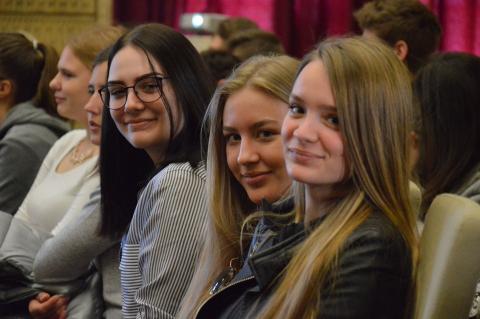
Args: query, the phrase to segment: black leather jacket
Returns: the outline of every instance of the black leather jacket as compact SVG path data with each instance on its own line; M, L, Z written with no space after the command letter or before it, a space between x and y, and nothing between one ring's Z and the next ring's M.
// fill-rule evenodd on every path
M340 254L338 266L335 272L335 278L331 277L322 290L319 318L326 319L341 318L398 319L406 317L407 299L411 283L411 269L410 254L400 234L383 214L374 211L348 238L343 250ZM230 283L216 292L201 306L195 318L252 318L265 303L278 282L277 277L288 264L293 254L293 249L305 239L305 228L299 224L292 224L285 227L277 234L267 227L261 232L265 239L247 259L243 266Z

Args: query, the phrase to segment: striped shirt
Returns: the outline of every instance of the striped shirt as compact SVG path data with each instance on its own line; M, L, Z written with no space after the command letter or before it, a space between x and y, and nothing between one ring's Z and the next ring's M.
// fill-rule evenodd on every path
M129 230L122 243L122 256L120 266L123 304L122 309L124 318L174 318L183 297L193 276L204 233L207 211L205 188L206 171L204 166L200 164L194 169L187 163L176 163L169 165L152 178L140 196Z

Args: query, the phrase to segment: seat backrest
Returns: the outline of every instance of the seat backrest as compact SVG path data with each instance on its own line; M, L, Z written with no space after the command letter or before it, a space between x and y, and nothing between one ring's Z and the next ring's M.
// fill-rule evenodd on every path
M417 292L414 319L464 319L468 317L474 294L477 281L480 279L480 206L474 202L466 198L451 194L441 194L435 198L427 212L424 229L420 242L420 259L417 276Z

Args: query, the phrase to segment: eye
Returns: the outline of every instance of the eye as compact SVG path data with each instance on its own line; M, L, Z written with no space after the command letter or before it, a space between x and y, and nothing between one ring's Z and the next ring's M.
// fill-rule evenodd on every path
M224 138L227 144L232 144L241 141L241 138L239 134L233 133L227 133L229 134L224 134Z
M136 88L138 88L136 89L145 93L155 93L158 91L159 85L159 84L155 78L151 78L153 79L147 79L138 83Z
M91 97L95 92L95 90L93 86L94 85L89 85L88 88L88 93Z
M109 86L108 89L109 94L111 98L121 98L125 96L126 92L126 91L125 87L117 85L113 86Z
M62 70L64 69L60 70L60 74L61 73L63 77L68 78L73 78L74 76L75 75L71 72L67 70Z
M267 130L262 130L258 132L257 136L261 139L270 139L277 133Z
M326 121L328 124L330 126L336 129L338 129L339 125L339 119L337 114L331 114L326 116Z
M289 114L292 115L300 115L305 113L305 112L304 108L296 104L293 104L293 103L289 105Z

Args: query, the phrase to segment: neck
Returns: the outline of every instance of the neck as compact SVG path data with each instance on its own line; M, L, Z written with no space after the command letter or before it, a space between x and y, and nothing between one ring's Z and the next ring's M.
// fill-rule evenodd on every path
M154 164L155 167L157 168L161 165L165 158L164 154L165 154L163 149L145 149L148 155L151 159Z
M9 111L12 107L13 106L7 103L4 103L0 102L0 124L2 124L5 120Z
M306 185L305 190L305 222L308 223L325 215L332 211L335 206L339 198L345 197L349 189L348 185L340 184L336 184L334 185Z

